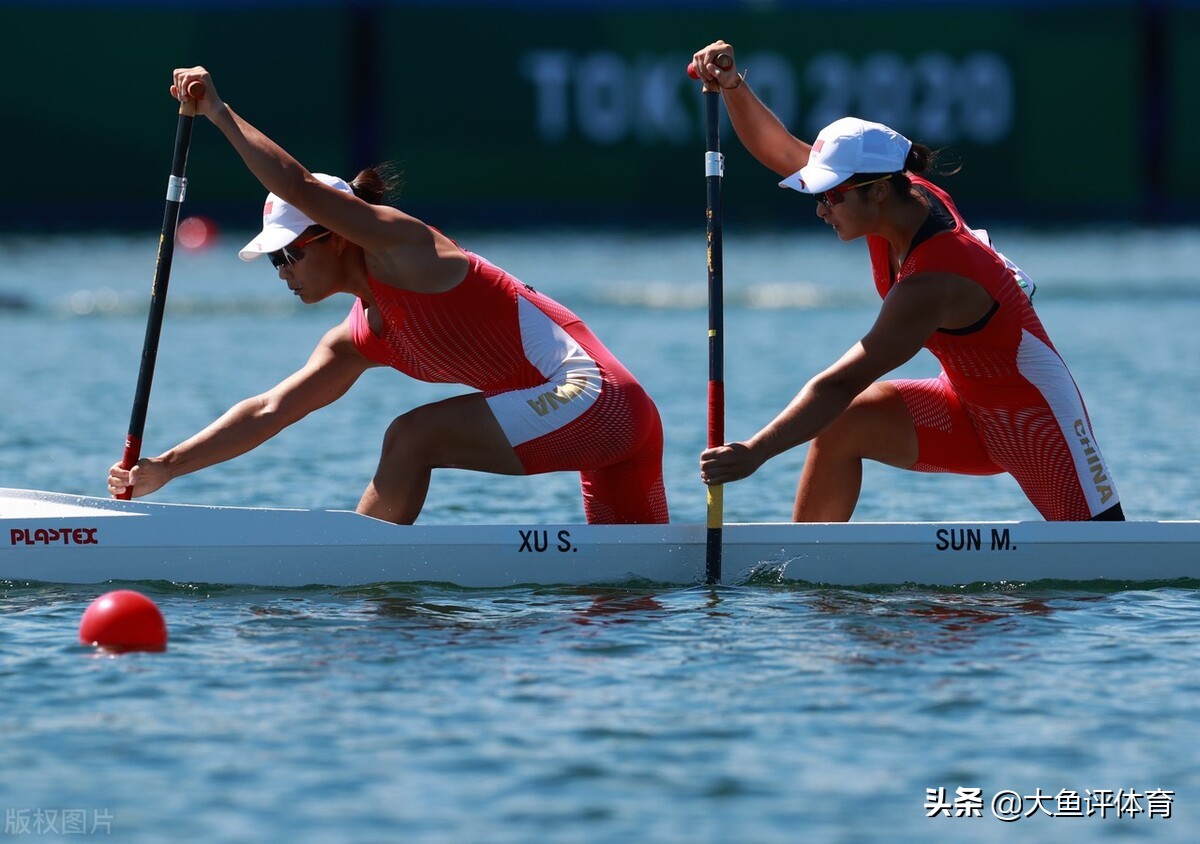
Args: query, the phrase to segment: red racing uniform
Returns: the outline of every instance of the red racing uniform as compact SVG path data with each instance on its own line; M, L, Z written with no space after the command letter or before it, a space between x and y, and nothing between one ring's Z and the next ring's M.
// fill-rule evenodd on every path
M347 318L356 349L369 359L423 381L462 384L482 392L528 474L568 470L580 472L586 518L589 523L665 523L669 519L662 471L663 431L657 408L643 388L573 312L477 255L463 251L470 262L466 278L452 289L435 295L400 289L368 278L384 325L378 336L370 328L362 299L355 302Z
M1085 405L1071 374L1049 338L1019 280L1027 277L966 225L949 195L926 179L912 175L913 186L930 202L930 216L916 235L899 272L892 276L889 242L878 236L867 237L874 280L881 297L916 273L949 273L970 279L988 291L995 304L977 324L961 329L939 329L924 346L940 361L943 372L938 379L892 381L901 394L916 425L920 453L913 470L970 474L1010 473L1045 520L1123 519L1116 487L1095 439Z

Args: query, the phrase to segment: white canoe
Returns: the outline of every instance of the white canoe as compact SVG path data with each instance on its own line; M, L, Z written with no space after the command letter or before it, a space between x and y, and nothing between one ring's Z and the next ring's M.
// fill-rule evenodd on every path
M397 526L351 512L206 506L122 501L50 492L0 488L0 581L82 584L145 580L281 587L415 582L452 584L463 587L501 587L521 584L572 585L644 582L685 585L704 581L706 530L701 524L594 526L579 524L446 525ZM974 583L1103 580L1140 583L1200 577L1200 520L1120 523L957 522L813 524L772 523L728 524L723 529L723 583L794 581L843 586L889 584L956 585Z

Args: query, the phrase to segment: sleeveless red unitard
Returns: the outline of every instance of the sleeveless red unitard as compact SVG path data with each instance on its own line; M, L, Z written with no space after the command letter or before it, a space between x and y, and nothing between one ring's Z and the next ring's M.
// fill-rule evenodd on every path
M931 204L931 220L919 231L899 272L892 278L889 242L880 237L868 236L874 281L881 297L913 275L926 272L948 273L968 278L989 291L995 306L978 324L962 329L939 329L925 344L944 368L937 380L894 380L918 429L919 455L915 470L981 474L1010 473L1046 520L1088 520L1120 504L1116 486L1097 445L1080 392L1017 280L1018 269L969 230L947 193L926 180L913 175L912 182Z
M663 432L657 409L645 390L574 313L479 256L464 251L470 263L466 278L452 289L435 295L404 290L368 278L384 324L380 336L371 331L362 300L356 301L347 319L356 348L368 359L389 366L421 381L464 384L482 392L528 474L570 470L580 471L588 523L655 523L669 521L662 471Z

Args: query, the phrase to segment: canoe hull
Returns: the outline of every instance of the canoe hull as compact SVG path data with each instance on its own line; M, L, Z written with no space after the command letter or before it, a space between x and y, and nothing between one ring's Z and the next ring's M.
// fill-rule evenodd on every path
M439 525L398 526L350 512L227 507L117 501L41 491L0 489L0 580L80 584L153 580L283 587L414 582L448 583L463 587L502 587L522 584L573 585L642 582L685 585L704 582L705 528L700 524L592 526L579 524ZM912 583L932 585L1048 580L1146 582L1200 577L1200 521L1099 523L1037 522L956 522L813 524L763 523L726 525L723 532L723 583L798 581L845 586Z

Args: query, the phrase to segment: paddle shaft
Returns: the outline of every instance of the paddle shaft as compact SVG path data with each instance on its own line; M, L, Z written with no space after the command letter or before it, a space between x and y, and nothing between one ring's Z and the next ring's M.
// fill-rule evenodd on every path
M195 99L187 99L180 106L172 161L152 289L150 307L135 394L121 465L125 469L133 468L140 457L143 436L166 302L180 210L186 189L185 171L196 107ZM189 92L196 98L203 95L203 86L195 82ZM117 498L128 499L133 495L131 486Z
M709 327L708 336L709 370L708 399L708 444L710 448L724 444L724 418L723 303L722 184L724 164L719 139L719 121L720 91L714 85L712 91L706 86L704 95L706 148L705 167L707 202L707 247ZM706 577L707 584L720 583L722 563L723 485L709 485L707 489Z

